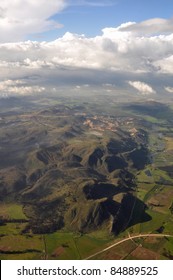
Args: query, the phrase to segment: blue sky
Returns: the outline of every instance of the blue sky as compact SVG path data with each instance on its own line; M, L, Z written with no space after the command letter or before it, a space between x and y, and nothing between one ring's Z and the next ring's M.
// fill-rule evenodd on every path
M20 0L16 1L10 0L0 0L0 97L5 95L26 95L45 92L58 92L61 86L68 87L68 91L92 92L97 89L111 93L125 91L138 95L146 96L150 98L157 98L158 93L167 96L173 94L173 0L167 0L159 1L153 0L138 1L134 0L56 0Z
M41 0L37 1L29 0L20 0L16 1L10 0L0 0L0 42L5 42L25 40L36 40L41 41L43 40L50 41L63 36L67 32L83 34L88 37L93 37L102 34L102 29L106 27L116 27L123 23L129 22L139 22L154 18L160 18L169 19L173 17L173 0L147 0L143 1L137 0L48 0Z
M147 0L143 1L137 0L120 0L100 1L102 0L78 1L73 0L67 1L68 5L64 10L51 17L53 19L63 25L63 27L59 29L52 30L41 35L39 40L52 40L57 38L61 36L68 31L73 33L84 34L87 36L95 36L101 34L101 30L106 27L115 27L123 23L131 21L139 22L147 19L159 17L160 18L169 18L173 17L173 0Z

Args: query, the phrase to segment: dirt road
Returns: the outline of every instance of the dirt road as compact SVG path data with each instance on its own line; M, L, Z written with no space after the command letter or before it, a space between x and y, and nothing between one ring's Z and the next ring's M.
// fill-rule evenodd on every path
M167 237L172 237L173 239L173 235L165 234L138 234L140 235L130 236L113 244L98 252L94 254L89 256L90 257L85 258L85 260L88 260L108 250L112 248L129 240L132 240L137 238L146 237L156 237L160 238Z

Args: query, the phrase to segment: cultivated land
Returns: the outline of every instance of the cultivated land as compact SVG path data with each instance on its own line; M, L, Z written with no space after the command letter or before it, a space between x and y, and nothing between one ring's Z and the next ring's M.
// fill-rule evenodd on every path
M95 98L81 96L68 97L58 96L2 99L0 117L0 259L173 259L173 112L171 107L161 102L142 100L133 100L126 102L122 99L117 103L117 97L113 96L95 95Z

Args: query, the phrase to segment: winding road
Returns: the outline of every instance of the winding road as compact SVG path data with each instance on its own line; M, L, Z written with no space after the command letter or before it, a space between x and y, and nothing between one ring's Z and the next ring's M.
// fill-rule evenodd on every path
M129 240L132 240L137 238L146 237L156 237L160 238L167 237L172 237L173 239L173 235L165 234L138 234L140 235L130 236L113 244L98 252L89 256L90 257L88 257L83 260L88 260L106 251L107 251L112 248Z

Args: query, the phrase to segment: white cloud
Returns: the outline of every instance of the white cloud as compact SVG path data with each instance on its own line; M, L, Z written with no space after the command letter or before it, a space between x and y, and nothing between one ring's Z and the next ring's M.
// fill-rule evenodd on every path
M120 31L124 31L135 32L142 35L142 34L144 35L148 34L173 33L173 18L169 19L158 18L154 18L152 19L151 19L138 23L133 22L133 23L126 25L121 25L119 28Z
M8 42L21 40L25 39L28 34L40 33L48 30L61 27L61 25L54 21L49 18L56 13L60 12L61 10L65 8L66 4L66 0L38 0L40 1L32 0L19 0L15 1L7 0L0 0L0 35L1 33L0 42Z
M151 86L147 84L140 81L130 81L128 82L129 84L130 85L136 89L144 95L152 94L155 93L155 92Z
M173 64L173 34L151 37L135 37L127 32L121 32L117 29L109 28L103 29L103 35L92 38L88 38L83 35L72 34L68 32L63 37L51 42L31 42L31 41L15 43L3 44L0 45L0 67L21 67L39 69L44 67L55 68L59 66L76 67L90 68L94 69L123 70L134 72L154 72L173 73L172 62Z
M20 80L6 80L1 82L0 83L0 96L5 97L9 96L24 95L30 95L36 93L40 93L44 91L45 91L45 89L44 87L36 86L29 86L25 84L26 83Z
M169 55L168 53L168 56L163 57L160 59L156 60L153 64L157 67L159 68L162 73L172 74L173 72L173 54Z
M60 84L71 84L75 87L76 85L80 86L86 84L109 84L116 85L116 89L121 85L127 86L126 81L130 81L129 84L144 94L155 93L154 89L158 91L159 85L162 89L168 85L173 86L172 78L173 70L173 34L163 34L152 36L144 36L128 30L124 30L124 28L131 28L137 24L130 21L115 28L104 28L102 35L91 38L89 38L84 35L74 34L67 32L63 37L51 42L26 41L14 43L0 43L0 76L1 86L6 86L5 91L18 94L28 92L39 91L38 84L46 88L46 82L55 89ZM14 81L22 81L27 77L31 77L30 84L24 84L14 83ZM13 81L13 87L3 83L7 80ZM102 89L115 91L115 87ZM128 91L133 89L128 86ZM0 13L4 14L1 8ZM98 77L94 76L96 72ZM164 74L167 78L166 82ZM36 77L34 81L33 77ZM146 83L140 82L145 81Z
M165 87L165 90L169 93L173 93L173 87Z

